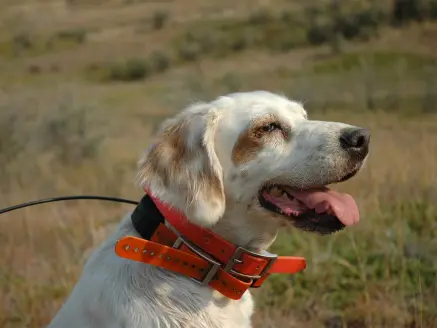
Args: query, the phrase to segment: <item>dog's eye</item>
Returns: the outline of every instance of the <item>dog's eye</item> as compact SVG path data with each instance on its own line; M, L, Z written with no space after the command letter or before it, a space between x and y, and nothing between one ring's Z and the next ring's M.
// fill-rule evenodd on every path
M281 126L277 123L270 123L270 124L263 126L262 129L264 132L271 132L275 130L281 130Z

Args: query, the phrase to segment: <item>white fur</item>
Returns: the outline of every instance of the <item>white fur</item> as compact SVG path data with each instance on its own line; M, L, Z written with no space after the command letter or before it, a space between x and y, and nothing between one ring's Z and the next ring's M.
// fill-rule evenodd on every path
M162 200L183 211L193 222L206 226L235 244L254 250L266 249L272 244L283 222L279 217L259 206L257 197L259 188L268 181L280 182L303 188L327 184L339 178L347 171L361 166L363 162L351 164L338 142L340 130L349 126L341 123L308 121L306 112L300 104L268 92L259 91L233 94L219 98L212 102L193 105L175 117L164 123L162 132L184 120L189 127L184 137L187 148L198 151L199 157L185 160L179 168L172 168L182 174L170 181L171 187L166 187L161 176L149 176L140 170L150 160L148 151L140 162L139 176L142 186L148 186ZM127 215L113 234L94 252L85 265L82 275L69 298L51 323L48 328L104 328L177 328L251 327L250 319L253 311L253 303L250 293L246 292L240 301L230 300L208 287L202 286L180 275L152 266L123 259L114 254L114 246L117 240L128 235L138 236ZM268 144L250 161L239 166L232 161L232 150L239 136L256 118L274 114L289 126L290 138ZM196 177L197 173L205 169L206 164L211 175L216 175L226 197L211 197L199 181L192 181L181 173ZM159 159L160 164L172 165L170 155L163 154Z

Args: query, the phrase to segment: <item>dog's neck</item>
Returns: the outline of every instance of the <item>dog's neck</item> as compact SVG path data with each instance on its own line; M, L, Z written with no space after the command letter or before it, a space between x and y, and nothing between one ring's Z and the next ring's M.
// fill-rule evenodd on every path
M264 217L255 209L242 204L234 204L228 200L226 210L223 216L211 230L235 245L243 247L253 251L267 250L275 240L277 236L280 225L278 222L272 222L271 218Z
M242 222L236 222L229 216L224 216L222 220L215 225L211 230L214 232L235 245L240 246L252 251L259 252L268 249L275 240L279 229L261 225L249 226L254 223L247 222L247 225L243 225Z

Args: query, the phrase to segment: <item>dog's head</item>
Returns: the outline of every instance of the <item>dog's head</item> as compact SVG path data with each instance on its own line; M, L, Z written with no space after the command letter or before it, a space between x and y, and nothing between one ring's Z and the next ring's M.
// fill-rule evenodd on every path
M286 222L302 229L330 233L357 222L359 218L357 206L351 197L328 189L326 185L347 180L360 170L368 154L369 134L367 130L340 123L308 120L306 112L300 104L268 92L257 91L233 94L219 98L212 102L193 105L165 122L156 140L139 163L139 177L143 187L149 187L157 197L184 212L191 222L211 228L232 212L232 218L227 218L236 228L238 220L245 221L239 225L250 230L251 222L277 228Z

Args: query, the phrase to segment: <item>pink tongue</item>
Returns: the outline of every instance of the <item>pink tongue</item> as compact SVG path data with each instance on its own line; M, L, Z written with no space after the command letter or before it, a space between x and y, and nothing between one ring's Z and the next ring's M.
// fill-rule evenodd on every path
M298 191L289 188L283 187L289 194L304 204L310 209L314 209L318 213L323 213L329 211L333 214L345 225L353 225L359 221L359 212L357 204L351 196L337 192L328 188Z

